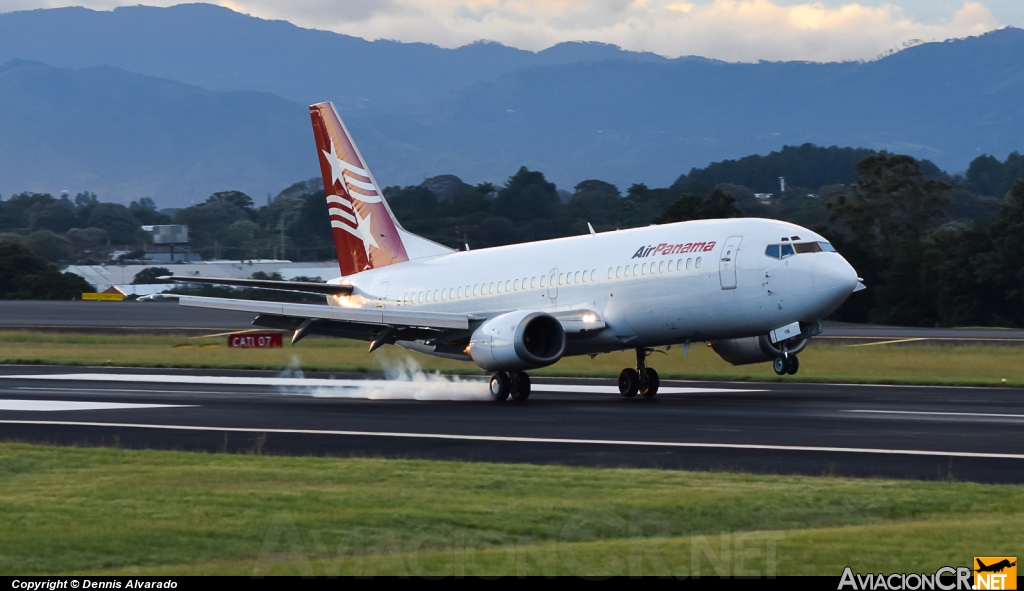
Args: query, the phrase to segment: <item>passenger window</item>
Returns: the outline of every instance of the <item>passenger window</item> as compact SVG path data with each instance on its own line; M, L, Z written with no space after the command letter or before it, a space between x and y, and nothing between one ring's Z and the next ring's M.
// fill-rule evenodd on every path
M631 275L630 270L631 272L631 267L627 265L624 270L624 274L622 275L626 278L629 278Z
M505 292L507 292L511 291L511 286L512 282L509 280L508 279L505 283ZM518 283L518 281L515 282Z
M479 285L475 285L474 284L472 293L474 297L475 296L479 295Z
M543 288L545 287L546 281L546 276L541 276L540 281L540 287Z
M642 265L641 270L641 274L644 275L648 274L649 268L648 264L646 263Z
M513 289L514 291L518 291L520 286L520 280L518 279L516 279L513 284Z
M612 279L614 276L614 269L610 267L608 270L608 279Z
M668 263L668 268L666 269L670 272L672 272L674 269L674 261L670 260Z
M497 293L502 293L503 291L503 283L499 281L498 283L497 281Z
M692 263L693 259L691 258L687 258L686 261L686 269L689 270L692 268Z
M623 274L623 268L620 266L616 268L616 270L615 274L616 278L622 278Z
M457 293L457 297L461 299L463 296L463 288L461 287L459 287Z
M700 269L701 265L702 257L697 257L695 263L695 267L696 269Z
M596 281L596 269L592 269L590 276L590 280L592 281Z
M495 285L492 281L492 283L490 283L488 291L489 294L494 294L495 292Z
M580 273L578 270L574 275L574 283L579 283L581 278L580 277Z
M634 264L632 269L632 273L635 278L639 273L640 271L640 265L638 264Z
M770 245L766 248L765 255L772 258L779 259L781 258L780 253L780 245Z
M793 247L789 244L783 244L781 247L781 258L786 258L794 255L794 251Z
M558 275L558 285L564 285L565 274L563 273Z
M659 263L658 269L659 273L661 273L665 271L665 262L663 261Z
M532 288L536 288L537 282L536 277L532 277L530 281L530 287Z

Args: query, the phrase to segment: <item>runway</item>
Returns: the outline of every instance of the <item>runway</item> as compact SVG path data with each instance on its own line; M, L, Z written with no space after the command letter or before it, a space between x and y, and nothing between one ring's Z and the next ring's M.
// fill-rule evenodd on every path
M139 303L134 302L40 301L6 301L0 308L0 330L22 330L60 332L85 332L109 334L140 333L170 333L199 334L250 329L255 314L198 308L185 308L172 301ZM896 327L825 322L824 333L812 340L811 344L854 344L858 345L919 343L938 344L992 344L1024 347L1024 329Z
M526 404L489 402L483 381L419 377L419 381L388 381L359 374L284 376L266 372L4 366L0 372L0 440L72 444L115 444L123 447L310 455L361 455L408 458L706 470L734 470L761 473L951 479L998 483L1024 483L1024 390L973 388L665 381L657 399L621 399L611 379L535 379L534 393Z

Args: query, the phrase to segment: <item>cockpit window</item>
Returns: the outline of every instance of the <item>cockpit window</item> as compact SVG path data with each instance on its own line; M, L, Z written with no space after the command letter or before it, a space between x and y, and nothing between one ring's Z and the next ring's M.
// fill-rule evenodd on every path
M817 242L805 242L801 243L794 243L793 246L798 254L805 253L822 252L822 246Z
M806 242L802 243L780 244L768 245L764 254L768 257L778 259L784 259L797 254L823 252L836 252L835 248L828 242Z

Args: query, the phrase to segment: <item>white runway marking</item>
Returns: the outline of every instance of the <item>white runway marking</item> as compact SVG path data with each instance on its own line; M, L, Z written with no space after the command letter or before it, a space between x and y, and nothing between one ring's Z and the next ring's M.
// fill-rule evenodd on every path
M908 415L937 416L976 417L1015 418L1024 419L1024 415L1020 414L977 413L955 412L910 411L886 410L857 409L855 410L845 410L840 412L856 413L885 414Z
M113 374L80 373L74 374L6 375L0 377L11 379L68 381L88 381L177 384L219 385L279 387L364 389L375 384L394 383L387 380L365 380L297 378L215 376L136 374ZM583 393L618 394L616 386L585 385L534 384L531 390L535 392L560 392ZM753 389L690 387L661 387L658 394L736 393L759 392L766 391L761 389ZM475 388L478 384L482 393L486 393L486 382L479 380L458 382L461 387Z
M756 450L783 451L797 451L925 456L1024 460L1024 454L936 451L926 450L828 447L824 446L795 446L748 444L642 441L602 440L494 436L416 433L266 428L223 427L179 425L58 421L1 420L0 424L10 424L154 429L160 430L263 433L317 435L385 437L396 438L525 443L573 444L613 446Z
M83 401L46 400L32 400L0 399L0 410L15 411L40 411L44 412L78 410L107 410L130 409L186 407L192 405L176 405L133 403L114 403Z

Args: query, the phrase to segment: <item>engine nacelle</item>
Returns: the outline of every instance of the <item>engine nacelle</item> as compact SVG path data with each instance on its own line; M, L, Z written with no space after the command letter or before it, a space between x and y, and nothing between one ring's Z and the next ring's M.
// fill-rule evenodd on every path
M713 341L711 345L714 351L726 361L734 365L742 365L772 361L783 354L781 343L772 343L767 334L757 337L752 337ZM786 343L788 353L793 354L799 353L807 346L808 338L790 339Z
M566 336L561 323L551 315L536 311L518 311L501 315L486 321L475 330L466 351L474 362L485 370L494 371L522 370L548 366L558 361L565 352Z

